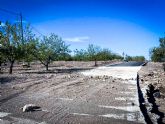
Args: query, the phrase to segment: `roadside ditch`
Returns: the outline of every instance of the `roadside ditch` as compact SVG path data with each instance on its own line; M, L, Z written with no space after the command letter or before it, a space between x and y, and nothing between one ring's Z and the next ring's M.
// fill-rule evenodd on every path
M137 74L137 86L138 92L139 102L139 106L142 113L144 117L145 122L148 124L164 124L162 119L164 118L164 113L159 111L159 107L156 103L156 101L155 96L156 98L160 97L160 93L158 89L157 89L151 84L150 84L146 87L143 89L141 88L140 83L141 83L139 79L140 79L139 74Z

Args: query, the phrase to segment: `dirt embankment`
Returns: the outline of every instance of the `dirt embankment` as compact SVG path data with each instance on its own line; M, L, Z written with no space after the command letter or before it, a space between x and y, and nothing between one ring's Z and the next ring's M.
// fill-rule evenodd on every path
M143 66L139 72L139 76L140 76L139 80L140 82L140 86L143 91L143 95L144 95L146 108L148 109L148 112L152 120L153 120L157 123L165 123L165 119L164 115L165 111L165 76L165 72L163 67L163 63L158 63L150 62L145 66Z

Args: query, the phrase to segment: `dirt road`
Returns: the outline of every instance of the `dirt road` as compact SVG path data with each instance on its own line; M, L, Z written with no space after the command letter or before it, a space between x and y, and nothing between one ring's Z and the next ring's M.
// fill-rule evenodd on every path
M139 108L136 80L137 71L141 68L139 67L110 67L105 66L97 68L90 70L82 70L78 72L76 71L64 73L22 73L12 76L8 76L8 80L2 75L1 78L5 83L1 84L0 90L1 94L0 101L0 123L11 124L9 123L16 124L21 123L28 124L78 124L121 124L144 123L144 120ZM40 111L27 112L23 113L21 109L24 105L30 103L35 104L41 107L43 109Z

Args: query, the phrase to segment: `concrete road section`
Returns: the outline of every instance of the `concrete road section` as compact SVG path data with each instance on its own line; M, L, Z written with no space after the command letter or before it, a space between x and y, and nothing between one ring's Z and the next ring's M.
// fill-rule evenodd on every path
M125 62L117 64L109 65L106 66L114 66L114 67L118 66L122 67L123 66L132 66L130 67L135 66L140 66L144 64L144 62L139 62L132 61L128 62Z
M95 76L105 76L103 75L111 76L115 78L127 79L128 80L132 79L136 79L137 73L140 70L141 66L139 66L143 64L143 62L125 62L123 63L117 64L105 66L99 67L98 68L87 71L82 72L82 74L86 75L87 77L88 75Z

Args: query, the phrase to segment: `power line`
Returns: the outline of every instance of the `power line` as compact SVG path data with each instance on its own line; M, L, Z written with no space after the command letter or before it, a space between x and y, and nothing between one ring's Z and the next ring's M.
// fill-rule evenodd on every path
M0 7L0 11L2 11L13 15L17 15L17 16L21 14L11 11L1 8Z
M39 30L35 28L35 27L31 25L31 26L36 32L42 36L46 36L40 32L39 31Z
M24 18L21 13L17 13L12 11L1 8L0 7L0 11L2 11L10 14L15 15L20 17L21 25L22 29L21 27L22 31L22 41L23 39L23 26L22 22L23 20L21 19L25 19L27 22L27 19ZM39 34L42 36L46 36L43 34L36 28L30 23L30 25L32 28L34 30ZM28 22L29 22L30 21L28 21Z
M46 36L44 34L40 32L36 27L35 29L35 25L34 27L24 16L23 19L24 19L28 22L29 22L32 29L36 31L36 32L42 36Z
M23 41L23 29L22 18L22 14L21 13L19 14L15 12L4 9L0 8L0 11L2 11L10 14L19 16L20 17L21 25L21 31L22 43Z

